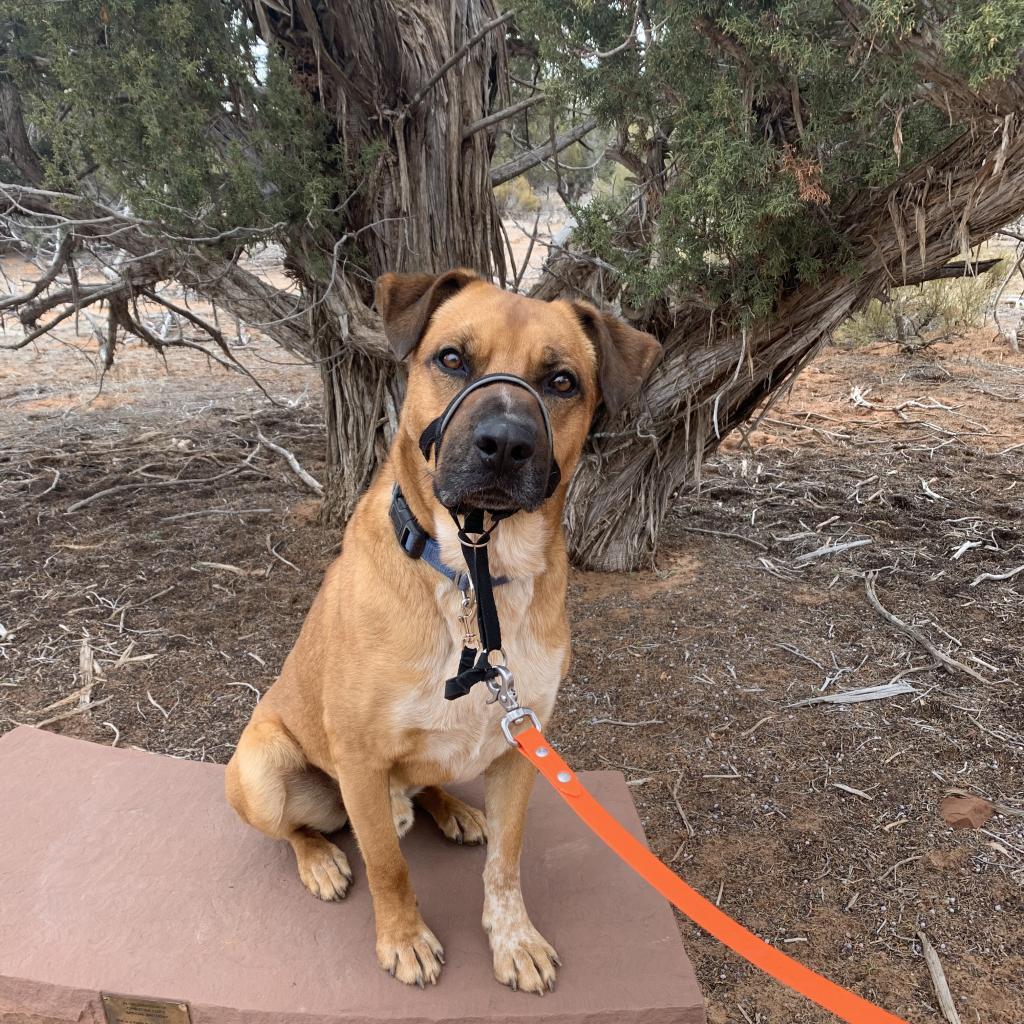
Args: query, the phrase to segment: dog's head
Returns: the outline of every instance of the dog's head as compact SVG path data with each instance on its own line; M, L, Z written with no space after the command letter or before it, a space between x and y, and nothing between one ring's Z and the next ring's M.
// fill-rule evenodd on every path
M400 428L418 442L426 427L442 416L459 393L484 376L499 373L520 377L532 390L501 380L470 391L454 410L435 451L434 494L448 509L535 510L545 499L554 464L567 481L575 466L599 401L614 414L637 392L661 353L657 340L584 302L560 300L544 302L501 290L466 270L454 270L439 276L422 274L384 274L377 282L377 301L388 341L398 357L409 361L409 380Z

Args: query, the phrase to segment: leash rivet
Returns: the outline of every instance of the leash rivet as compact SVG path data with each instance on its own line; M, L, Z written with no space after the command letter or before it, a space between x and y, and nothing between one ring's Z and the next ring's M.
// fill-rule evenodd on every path
M548 756L549 752L548 748L541 746L535 749L535 755L540 758Z
M561 783L567 783L571 781L571 774L566 771L561 771L556 776L557 780Z

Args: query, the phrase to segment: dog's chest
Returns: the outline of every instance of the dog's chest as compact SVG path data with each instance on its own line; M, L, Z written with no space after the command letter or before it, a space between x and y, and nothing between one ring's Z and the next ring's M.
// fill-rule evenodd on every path
M410 738L410 756L404 768L412 785L426 785L469 780L479 775L509 748L499 726L503 712L497 703L487 704L489 694L484 684L478 684L466 695L453 701L444 700L444 681L457 673L462 637L458 622L459 601L457 595L450 596L439 590L439 605L446 614L447 634L439 632L437 651L427 652L418 668L419 684L394 707L398 730ZM544 720L551 714L558 689L565 651L540 641L527 614L532 593L532 582L528 580L508 584L508 591L499 596L503 644L521 705L533 708Z

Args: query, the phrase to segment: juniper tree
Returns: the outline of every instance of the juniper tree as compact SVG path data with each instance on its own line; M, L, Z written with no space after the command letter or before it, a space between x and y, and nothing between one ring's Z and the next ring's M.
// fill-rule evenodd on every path
M610 305L664 342L665 359L633 407L614 420L599 416L570 494L567 526L575 558L594 567L632 567L649 560L674 491L695 481L703 458L789 384L848 315L893 285L923 280L1024 212L1024 140L1021 129L1024 8L1019 0L962 3L798 0L778 4L684 0L516 0L504 14L492 0L379 0L89 0L31 5L1 0L0 133L3 214L9 233L27 241L53 237L54 260L36 290L3 300L32 339L83 304L106 308L108 361L125 331L164 346L139 316L137 301L164 301L157 285L170 279L231 309L291 350L316 360L323 376L329 479L326 515L345 516L394 431L403 382L372 306L372 281L384 270L440 271L462 264L507 286L515 278L492 187L539 166L559 188L566 146L625 168L628 187L581 199L578 188L563 188L576 225L567 242L553 249L532 292L543 299L573 292ZM283 246L294 292L274 288L238 265L243 250L269 239ZM79 286L74 272L84 249L121 254L107 284Z

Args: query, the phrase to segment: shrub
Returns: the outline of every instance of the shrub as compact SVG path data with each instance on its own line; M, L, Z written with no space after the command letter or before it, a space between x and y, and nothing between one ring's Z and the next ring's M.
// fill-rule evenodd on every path
M531 187L525 176L520 176L495 187L494 192L499 212L503 215L521 215L527 213L535 213L540 209L541 201Z
M930 281L920 285L893 289L885 300L873 299L864 310L850 318L836 333L836 340L857 346L883 341L898 343L902 349L910 351L961 336L964 331L984 325L991 298L1005 275L1004 264L999 264L984 275Z

